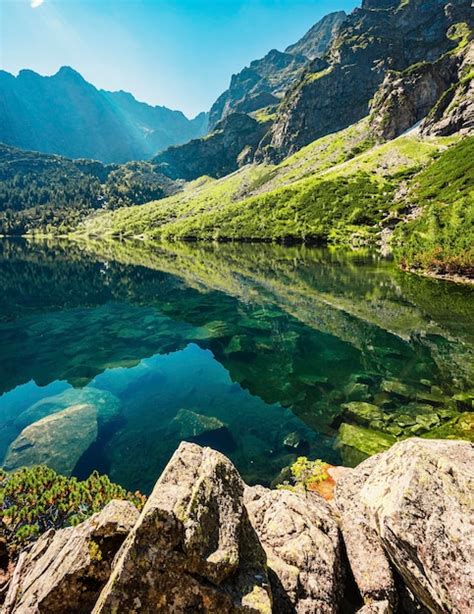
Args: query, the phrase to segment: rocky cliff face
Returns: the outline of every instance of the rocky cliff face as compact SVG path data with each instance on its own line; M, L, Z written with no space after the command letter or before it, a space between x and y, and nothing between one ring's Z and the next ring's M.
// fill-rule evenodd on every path
M472 70L474 50L474 44L470 43L456 54L447 53L435 62L417 64L400 73L389 71L375 96L371 106L370 129L377 140L382 141L393 139L424 119L421 129L423 134L448 135L456 132L469 133L474 127L474 115L472 81Z
M175 612L311 614L345 612L407 612L462 613L472 611L474 588L469 566L473 555L469 529L474 515L472 504L474 450L469 443L457 441L409 439L349 470L339 471L334 499L328 502L315 493L246 487L232 464L221 453L183 442L162 475L140 516L130 503L115 501L80 526L46 533L20 556L3 608L4 614L79 612Z
M458 0L448 3L444 0L399 2L386 0L371 0L363 3L362 8L355 10L343 23L324 58L325 63L315 60L285 97L271 132L260 155L276 159L282 158L321 136L342 129L367 115L369 102L383 81L388 69L402 71L415 63L436 61L442 54L456 47L456 41L446 35L453 24L472 23L472 12L470 0Z
M296 43L286 48L286 53L297 54L303 55L310 60L313 60L324 55L328 48L333 37L347 16L344 11L337 11L327 15L317 23Z
M122 162L149 158L170 145L182 143L207 133L207 118L204 114L190 121L182 113L158 106L152 106L139 102L129 93L98 90L74 70L64 66L52 77L44 77L30 70L22 70L17 77L0 70L0 106L2 118L0 125L0 142L17 147L75 158L90 158L108 162Z
M424 121L421 127L422 134L427 135L444 136L456 133L465 134L472 134L474 130L474 44L472 41L461 55L461 62L458 68L456 81L447 89L443 93Z
M254 61L240 72L232 76L229 88L219 97L210 110L209 121L211 128L215 127L218 122L231 113L236 112L249 113L278 103L290 85L298 78L307 62L325 53L334 33L345 18L345 13L341 11L327 15L310 29L300 41L290 46L283 52L272 50L263 58Z
M204 175L215 177L222 177L236 170L241 164L251 160L257 147L268 128L268 124L258 122L248 115L241 113L233 113L220 122L209 135L203 138L194 140L179 147L172 147L156 157L152 161L157 171L173 179L184 179L189 181Z

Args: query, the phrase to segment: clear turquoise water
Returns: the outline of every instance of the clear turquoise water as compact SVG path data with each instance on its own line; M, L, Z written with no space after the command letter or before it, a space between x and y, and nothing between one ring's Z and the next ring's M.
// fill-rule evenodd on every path
M157 248L132 245L102 245L93 247L94 253L72 244L39 244L0 240L0 459L7 468L43 462L58 470L83 477L95 469L109 473L112 479L133 490L149 491L179 442L185 438L225 451L248 482L270 484L281 469L302 453L337 463L342 461L336 438L344 402L351 400L355 383L365 387L364 400L378 401L383 380L395 380L412 388L414 396L429 381L449 396L466 389L472 384L474 338L472 288L402 274L391 263L369 254L350 254L317 249L240 245L207 246L185 245ZM298 450L284 443L288 435L296 433L301 443ZM395 411L404 400L396 397L382 401Z

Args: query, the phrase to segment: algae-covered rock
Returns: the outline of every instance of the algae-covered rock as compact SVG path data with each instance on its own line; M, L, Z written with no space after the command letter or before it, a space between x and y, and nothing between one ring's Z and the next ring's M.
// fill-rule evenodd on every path
M129 613L148 612L197 612L260 613L271 614L271 600L265 553L249 520L243 502L244 484L231 462L218 452L189 443L181 443L156 485L137 523L125 541L114 562L112 573L94 609L93 613L125 612Z
M394 420L397 425L403 428L406 427L414 425L416 423L416 419L414 416L407 414L403 414L403 413L397 415Z
M471 412L465 412L422 435L422 437L432 439L459 439L474 442L474 414Z
M91 611L110 573L112 561L121 544L137 520L139 513L132 503L125 501L113 500L104 509L76 527L69 527L58 531L50 530L38 539L30 550L21 554L12 579L2 612L6 614L20 613L77 614Z
M369 388L367 384L359 382L352 382L345 386L344 391L345 396L348 401L363 401L369 398Z
M308 386L313 386L324 385L328 384L328 377L324 376L317 375L311 374L310 375L306 374L306 375L298 375L298 381Z
M389 394L398 396L404 399L416 399L417 390L414 388L400 381L396 380L384 380L381 385L381 391Z
M474 391L467 391L454 395L453 399L457 407L461 411L474 411Z
M185 409L180 409L171 424L171 430L174 436L181 440L189 441L203 445L209 445L224 452L232 451L235 447L235 442L230 432L225 424L216 417L203 415L193 411Z
M385 415L383 411L375 405L370 403L358 401L354 401L344 404L342 407L344 411L344 417L359 424L368 425L373 421L382 421Z
M224 350L224 355L231 355L237 353L246 351L250 345L250 341L247 336L241 335L234 335L230 341L227 345Z
M23 466L29 466L45 464L59 473L70 475L82 455L97 438L98 433L97 410L95 406L87 404L79 404L45 417L25 428L10 446L5 456L4 465L7 470L13 470Z
M180 409L173 420L179 436L184 439L199 436L206 432L218 430L225 427L225 424L217 418L210 416L206 416L187 409Z
M307 614L318 612L322 614L330 614L338 610L344 588L342 543L335 514L329 505L320 497L311 493L301 494L284 490L272 491L259 486L245 489L245 502L251 522L259 537L267 555L273 599L273 611L282 614L296 613Z
M356 465L363 460L372 455L386 450L396 442L396 437L388 433L381 432L354 425L344 423L340 426L337 441L337 445L341 451L341 455L345 464L352 466Z
M429 415L420 415L416 416L416 424L421 425L424 429L428 430L438 425L440 421L436 413Z

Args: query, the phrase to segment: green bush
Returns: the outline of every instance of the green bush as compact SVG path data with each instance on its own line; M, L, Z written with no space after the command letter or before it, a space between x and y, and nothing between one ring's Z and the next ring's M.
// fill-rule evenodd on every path
M30 468L23 468L9 474L0 469L0 528L6 539L10 552L13 554L26 544L51 528L57 529L78 524L102 509L113 499L130 500L140 511L145 503L145 497L138 492L130 493L120 486L111 482L108 477L94 472L84 481L66 477L45 466L38 466Z

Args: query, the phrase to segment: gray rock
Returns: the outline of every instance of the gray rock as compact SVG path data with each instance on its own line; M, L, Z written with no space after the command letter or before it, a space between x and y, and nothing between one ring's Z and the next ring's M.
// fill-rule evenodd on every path
M352 12L342 24L334 37L324 58L329 62L329 68L321 71L319 62L312 63L287 93L284 102L280 106L269 136L262 140L257 153L257 159L267 158L275 161L295 152L303 146L326 134L340 130L367 116L369 103L383 81L388 69L402 71L419 62L433 62L447 51L456 47L456 43L445 35L451 25L465 21L470 24L472 12L471 0L458 0L448 3L440 1L411 0L406 2L394 0L370 0ZM420 109L424 108L427 101L423 100ZM417 116L419 108L412 115Z
M334 501L341 518L341 527L348 557L355 580L363 598L367 603L376 602L386 602L392 606L396 606L396 591L394 578L389 561L384 551L379 537L375 529L371 526L365 505L360 498L360 492L374 468L384 454L378 454L368 459L337 482ZM363 610L368 613L376 610Z
M30 550L21 554L10 585L1 614L19 613L72 614L91 611L97 598L110 573L112 560L121 544L139 516L139 512L130 502L113 500L103 510L76 527L65 528L55 532L51 530L38 539Z
M435 63L421 63L400 73L389 71L377 93L371 106L370 129L373 135L379 140L389 140L398 136L425 118L425 117L445 91L458 80L458 58L454 55L447 54Z
M271 600L265 554L249 521L243 502L243 482L231 462L218 452L189 443L181 443L156 485L136 525L127 538L116 558L112 573L94 609L94 613L123 612L131 613L164 612L271 612Z
M56 471L65 475L70 475L82 455L97 438L98 433L97 410L95 406L88 404L77 404L41 419L26 427L12 443L7 451L4 461L4 465L7 470L13 470L25 466L46 464Z
M365 605L359 610L358 609L358 614L390 614L394 611L388 601L375 601Z
M463 59L458 72L459 82L447 90L421 125L421 134L428 135L447 136L458 132L464 135L471 135L474 131L474 81L471 75L472 66L474 62L474 45L471 41L463 53Z
M301 494L283 490L269 490L262 487L246 487L245 492L245 503L252 523L259 537L267 555L274 603L274 611L280 614L295 612L299 614L326 613L336 612L344 589L344 580L342 562L342 543L334 511L322 498L312 493Z
M386 452L361 464L354 472L354 482L359 485L354 488L351 496L359 500L360 509L365 514L373 536L375 531L386 554L414 595L432 612L462 613L472 611L474 606L472 522L474 518L472 496L474 489L474 447L467 442L442 440L432 441L414 438L398 443ZM343 510L348 506L343 480L337 487L336 499Z

